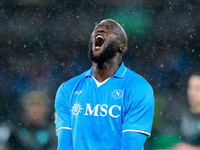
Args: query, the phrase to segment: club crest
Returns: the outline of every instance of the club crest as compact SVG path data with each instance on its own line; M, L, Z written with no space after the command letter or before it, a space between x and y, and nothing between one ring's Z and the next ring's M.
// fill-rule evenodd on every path
M124 93L122 90L118 89L114 90L112 93L112 97L115 99L119 99L123 97Z

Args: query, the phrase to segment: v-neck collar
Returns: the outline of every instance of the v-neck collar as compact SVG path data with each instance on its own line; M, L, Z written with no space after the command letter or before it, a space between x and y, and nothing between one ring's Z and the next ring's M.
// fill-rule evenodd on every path
M102 82L97 81L93 76L92 77L94 80L97 86L98 87L99 87L107 82L110 78L108 78Z

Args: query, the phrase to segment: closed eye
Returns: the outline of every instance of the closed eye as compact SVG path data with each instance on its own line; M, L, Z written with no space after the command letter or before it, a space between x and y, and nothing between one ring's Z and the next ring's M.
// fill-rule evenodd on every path
M112 29L112 26L110 25L106 25L107 30L108 29Z

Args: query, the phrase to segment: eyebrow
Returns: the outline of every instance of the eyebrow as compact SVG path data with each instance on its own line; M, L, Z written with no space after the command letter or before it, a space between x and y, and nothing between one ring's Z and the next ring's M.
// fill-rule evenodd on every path
M109 24L99 24L94 28L96 29L101 27L104 26L108 29L112 29L113 26Z

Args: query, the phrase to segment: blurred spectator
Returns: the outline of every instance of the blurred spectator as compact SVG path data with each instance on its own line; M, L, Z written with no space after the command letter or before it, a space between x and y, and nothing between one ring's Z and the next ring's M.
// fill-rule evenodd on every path
M7 143L8 145L8 142L9 138L11 134L11 127L6 124L0 124L0 150L9 150Z
M56 142L55 144L56 139L54 131L54 124L47 121L48 113L49 113L48 108L49 110L48 103L48 99L44 92L37 91L31 91L24 95L21 102L22 106L23 113L22 114L21 123L20 123L15 126L14 125L13 131L10 137L8 144L10 146L11 150L54 150L56 146Z
M7 146L2 144L2 146L0 143L0 150L8 150L8 147Z
M183 143L181 143L176 146L175 145L175 150L200 150L200 74L194 74L189 78L188 85L187 94L188 96L189 110L185 109L184 110L182 118L181 117L180 132L182 140Z

